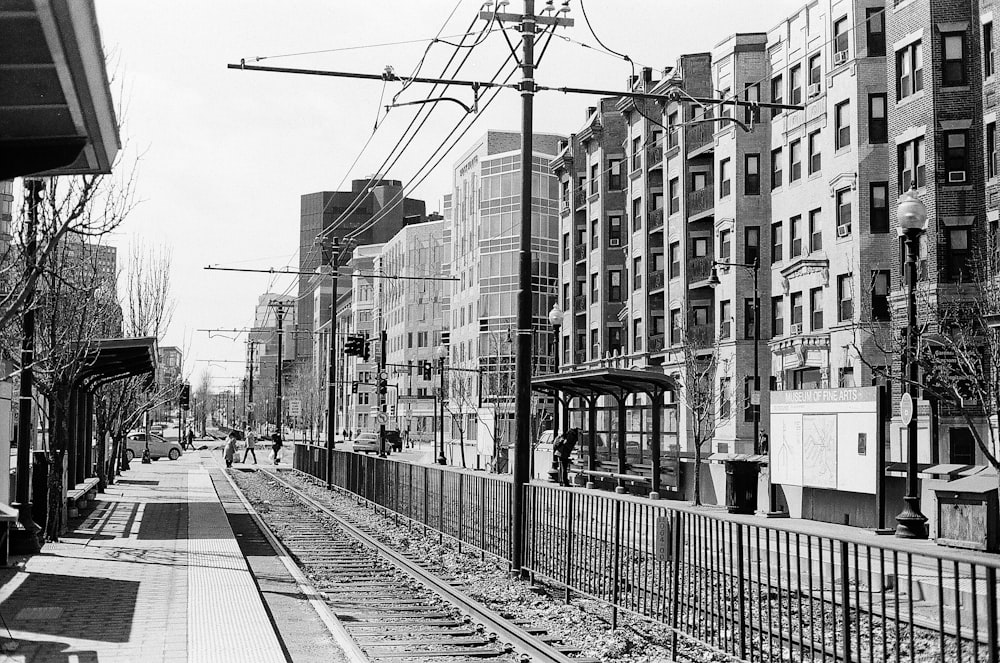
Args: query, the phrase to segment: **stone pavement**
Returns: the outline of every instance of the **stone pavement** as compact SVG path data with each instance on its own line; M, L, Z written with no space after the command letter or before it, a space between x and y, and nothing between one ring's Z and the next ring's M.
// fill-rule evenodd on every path
M0 570L0 613L7 628L0 628L0 663L81 663L205 661L282 662L289 659L251 574L212 482L223 474L209 451L187 452L179 461L160 460L144 465L135 460L117 484L98 496L96 507L72 525L60 543L47 543L40 554L16 559L16 566Z

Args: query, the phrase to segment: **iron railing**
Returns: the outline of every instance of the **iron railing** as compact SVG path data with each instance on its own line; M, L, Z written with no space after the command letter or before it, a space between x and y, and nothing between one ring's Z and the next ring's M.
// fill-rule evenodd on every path
M525 486L526 519L524 569L534 576L565 587L567 601L575 593L611 605L613 627L621 610L666 624L674 651L682 641L698 651L710 649L739 660L752 662L805 661L961 661L998 663L1000 648L998 605L1000 557L942 549L930 542L902 541L812 522L777 523L683 504L534 483ZM403 519L509 561L511 484L507 477L425 466L335 451L333 484ZM325 449L297 443L294 467L324 480Z
M648 274L648 282L650 290L663 289L666 280L665 275L665 271L662 269L657 269L655 270L651 270Z
M687 127L684 134L686 150L689 153L703 146L714 142L714 129L712 123L705 123Z
M688 192L687 205L687 213L689 217L693 216L714 208L714 185L708 185L698 190Z
M663 208L653 208L648 211L649 227L650 231L654 231L657 230L663 226L664 218L664 212Z
M695 282L709 278L714 264L714 255L690 257L687 268L687 277L690 282Z
M662 161L663 157L663 149L661 145L657 144L646 147L647 164L652 167Z

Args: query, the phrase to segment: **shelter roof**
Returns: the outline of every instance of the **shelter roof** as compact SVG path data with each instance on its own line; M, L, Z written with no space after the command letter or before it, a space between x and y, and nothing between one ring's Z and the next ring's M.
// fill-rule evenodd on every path
M531 387L535 390L553 394L559 392L576 396L611 395L673 391L679 387L675 379L661 372L644 369L628 369L609 367L544 375L533 378Z
M92 386L96 383L102 383L133 376L155 372L157 362L156 339L152 337L142 337L140 338L108 339L99 339L87 354L87 364L81 375L81 380Z

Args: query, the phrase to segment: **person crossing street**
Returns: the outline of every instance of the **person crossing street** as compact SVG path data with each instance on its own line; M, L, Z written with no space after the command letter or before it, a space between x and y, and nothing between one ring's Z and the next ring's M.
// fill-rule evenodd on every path
M255 447L257 440L257 436L253 429L248 427L246 431L246 447L244 453L242 462L245 464L247 459L248 454L253 456L253 461L256 466L257 460L255 451Z

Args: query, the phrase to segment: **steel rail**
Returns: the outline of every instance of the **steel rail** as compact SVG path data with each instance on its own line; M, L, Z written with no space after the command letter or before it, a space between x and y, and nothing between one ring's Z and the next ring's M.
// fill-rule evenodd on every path
M384 557L426 586L440 597L491 628L510 646L520 654L529 656L530 660L539 662L574 663L579 660L569 657L537 639L531 634L487 607L457 591L434 575L371 536L329 508L293 486L276 472L264 469L267 474L302 501L335 521L337 525L361 541L374 548Z

